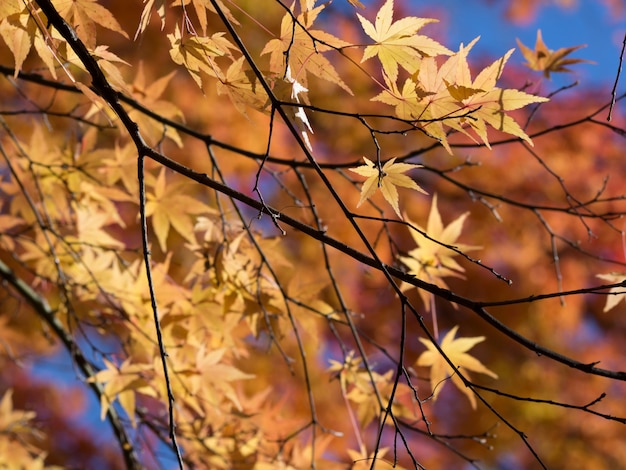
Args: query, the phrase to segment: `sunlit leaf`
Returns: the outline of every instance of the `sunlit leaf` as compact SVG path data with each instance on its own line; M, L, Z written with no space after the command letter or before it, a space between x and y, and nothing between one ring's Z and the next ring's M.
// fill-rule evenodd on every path
M369 20L357 13L360 22L365 32L377 44L366 47L361 61L363 62L374 56L378 56L384 71L391 81L395 82L398 76L398 65L410 73L414 73L418 69L421 57L452 54L449 50L434 40L426 36L415 34L425 25L438 20L413 17L405 17L393 23L393 0L387 0L377 14L374 26Z
M452 382L470 401L472 408L476 409L476 399L471 389L466 387L456 370L451 367L431 341L423 338L418 338L420 342L426 346L427 350L420 355L416 363L417 366L430 367L430 381L433 394L433 400L437 399L446 378L451 377ZM478 360L466 352L477 344L485 340L485 336L473 337L464 337L454 338L459 326L455 326L446 334L441 342L440 346L444 353L454 365L465 377L469 377L468 371L485 374L495 379L499 378L496 374L488 369Z
M608 293L606 303L603 311L606 312L612 309L618 305L622 300L626 300L626 287L617 286L610 289ZM612 284L623 283L626 281L626 274L622 273L610 273L606 274L599 274L595 276L599 278L607 281Z
M421 165L402 163L395 163L396 158L393 158L388 161L380 168L376 166L373 162L365 157L363 158L366 164L349 170L367 178L362 186L360 199L357 205L357 208L364 202L371 197L376 190L380 189L385 199L393 208L396 214L401 217L399 206L399 198L396 186L404 187L415 190L424 194L428 194L416 182L404 173L412 169L420 168Z
M461 252L465 252L481 248L481 247L457 243L465 221L469 214L467 211L448 225L444 227L437 205L437 193L433 197L427 225L425 229L411 220L405 215L404 219L411 225L410 233L418 247L408 252L407 256L399 256L400 260L409 268L409 273L417 278L429 283L433 283L447 289L444 277L463 277L464 269L454 258L459 254L448 247L452 246ZM422 289L418 289L427 310L431 309L432 294ZM403 290L412 287L408 284L403 284ZM424 234L428 235L428 239Z

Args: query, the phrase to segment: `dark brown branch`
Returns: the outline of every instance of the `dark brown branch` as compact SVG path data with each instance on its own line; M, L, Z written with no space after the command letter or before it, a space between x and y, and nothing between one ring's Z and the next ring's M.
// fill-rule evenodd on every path
M626 34L625 32L622 44L622 48L620 53L618 67L613 87L611 93L611 100L609 110L607 117L607 121L611 121L612 117L612 111L616 101L616 92L620 76L622 69L623 59L626 48Z

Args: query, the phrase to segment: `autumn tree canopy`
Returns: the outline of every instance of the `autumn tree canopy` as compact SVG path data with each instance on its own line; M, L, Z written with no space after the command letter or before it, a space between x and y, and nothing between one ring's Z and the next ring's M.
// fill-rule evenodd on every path
M4 468L189 468L231 469L460 468L619 468L626 460L626 368L623 344L626 333L625 123L618 63L604 90L577 83L557 88L549 78L575 72L588 58L578 44L547 44L539 30L534 45L518 41L489 60L476 52L479 37L451 44L432 19L408 1L153 0L118 2L92 0L3 0L0 4L0 210L0 466ZM510 2L509 15L531 14L537 1Z

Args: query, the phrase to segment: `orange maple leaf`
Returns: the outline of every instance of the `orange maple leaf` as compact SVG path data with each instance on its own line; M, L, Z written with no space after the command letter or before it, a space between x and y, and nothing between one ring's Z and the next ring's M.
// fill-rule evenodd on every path
M527 47L518 39L517 40L519 47L527 62L524 64L533 70L542 71L545 78L550 78L550 73L557 72L573 72L567 66L579 63L594 63L587 60L579 59L566 59L565 57L577 50L587 45L581 45L559 49L554 51L548 48L543 41L542 37L541 30L537 30L537 37L534 50Z

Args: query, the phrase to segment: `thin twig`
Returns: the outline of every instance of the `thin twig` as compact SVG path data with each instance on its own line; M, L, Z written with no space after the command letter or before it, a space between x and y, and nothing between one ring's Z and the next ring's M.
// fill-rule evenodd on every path
M618 83L622 69L623 59L624 54L626 47L626 33L625 33L622 44L622 48L620 53L618 67L613 87L611 93L611 100L609 109L607 117L607 121L611 121L612 117L612 111L614 107L616 100L616 95Z

